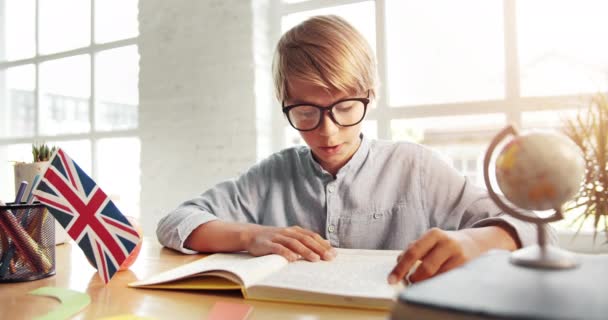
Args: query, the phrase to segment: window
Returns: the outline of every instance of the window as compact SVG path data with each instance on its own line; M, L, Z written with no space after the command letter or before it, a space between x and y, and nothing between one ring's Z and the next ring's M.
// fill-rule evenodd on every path
M536 0L538 1L517 1L517 30L521 77L521 96L542 96L573 95L607 90L608 81L608 43L598 39L606 39L608 23L605 18L605 14L608 10L608 2L599 0L565 1ZM542 23L539 23L539 18L542 14Z
M484 0L434 1L386 1L387 74L388 104L392 106L402 106L500 99L504 99L504 51L502 2Z
M371 125L363 128L381 139L408 140L425 144L443 153L450 163L477 184L484 185L482 171L483 156L490 139L508 123L526 129L560 129L567 118L575 117L592 93L608 90L608 42L601 40L608 36L608 21L602 17L608 10L608 3L601 0L528 1L506 0L428 0L381 0L371 1L315 0L305 1L283 0L278 11L282 18L281 33L314 14L334 14L342 16L362 32L376 51L381 85L376 107L369 112L365 121ZM302 143L297 133L276 132L285 137L285 146Z
M281 29L283 33L299 23L310 17L318 15L336 14L344 18L356 27L363 35L369 43L372 48L375 48L376 43L375 20L375 5L373 1L361 1L356 3L326 7L289 13L283 16L281 22Z
M138 91L139 57L137 45L138 29L138 1L134 0L1 0L0 21L6 21L0 28L0 160L0 199L14 198L13 170L10 161L31 161L31 142L44 142L61 147L90 175L94 178L126 215L139 216L139 156L140 144L138 136Z

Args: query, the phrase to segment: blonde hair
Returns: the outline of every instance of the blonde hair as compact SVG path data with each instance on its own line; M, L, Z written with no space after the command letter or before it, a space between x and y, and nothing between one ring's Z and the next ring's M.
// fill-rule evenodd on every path
M361 33L345 20L335 15L313 17L292 28L283 35L277 45L272 66L276 98L281 102L291 97L288 91L290 81L299 80L331 90L331 89L350 94L365 93L369 91L370 98L376 97L377 77L377 69L373 53L370 46Z

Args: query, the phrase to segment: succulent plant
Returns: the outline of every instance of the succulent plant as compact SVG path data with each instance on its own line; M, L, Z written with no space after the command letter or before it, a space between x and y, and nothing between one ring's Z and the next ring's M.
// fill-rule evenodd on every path
M48 161L56 150L57 150L57 146L52 146L51 148L45 143L41 143L39 144L35 143L32 145L32 149L33 161L35 162L39 162Z

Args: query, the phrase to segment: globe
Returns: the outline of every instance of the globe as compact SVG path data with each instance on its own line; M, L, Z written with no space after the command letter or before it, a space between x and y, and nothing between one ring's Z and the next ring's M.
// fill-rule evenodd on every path
M528 133L516 136L504 146L496 159L495 166L496 179L501 190L507 199L520 208L530 210L539 210L558 209L578 192L585 173L585 163L581 152L577 145L566 136L552 132L533 131Z
M585 162L579 147L566 136L554 132L532 131L520 135L514 126L510 125L500 131L492 140L484 156L484 181L490 197L498 207L507 214L524 221L536 224L538 245L527 246L513 252L510 259L513 264L526 267L558 270L573 268L579 266L579 259L571 253L553 245L548 239L546 224L563 219L563 204L571 199L579 190L585 171ZM504 146L495 161L495 176L501 190L512 205L507 204L493 189L490 177L490 166L492 157L497 146L509 136L513 136ZM542 217L535 214L527 214L516 209L511 205L528 210L547 210L552 209L553 213Z

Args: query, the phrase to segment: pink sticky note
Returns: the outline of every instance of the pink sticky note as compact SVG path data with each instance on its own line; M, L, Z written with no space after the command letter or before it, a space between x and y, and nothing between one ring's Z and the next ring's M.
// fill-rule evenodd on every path
M220 302L216 302L213 306L206 320L245 320L253 310L252 306L245 304L238 303Z

